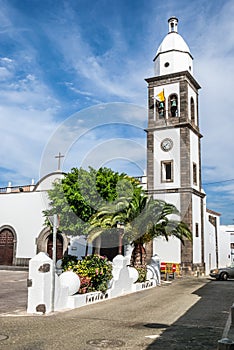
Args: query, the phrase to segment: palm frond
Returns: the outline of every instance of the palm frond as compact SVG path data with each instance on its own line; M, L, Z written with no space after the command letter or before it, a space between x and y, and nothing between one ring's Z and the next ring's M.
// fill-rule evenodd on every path
M87 237L87 242L90 243L92 242L102 234L104 234L102 233L106 230L100 227L94 227L91 229L90 230Z

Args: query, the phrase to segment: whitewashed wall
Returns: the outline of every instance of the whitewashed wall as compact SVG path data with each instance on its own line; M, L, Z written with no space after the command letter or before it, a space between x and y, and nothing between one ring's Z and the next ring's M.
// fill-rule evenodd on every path
M231 252L230 243L232 243L234 242L232 232L234 232L234 226L232 225L220 225L220 230L218 235L219 253L219 267L223 267L228 266L231 264Z
M156 60L155 61L154 72L155 70L155 76L173 73L182 71L187 70L192 74L193 74L193 64L191 56L188 55L183 52L175 51L169 51L158 56ZM170 62L170 66L169 67L165 67L165 62Z
M154 172L155 176L154 183L154 188L159 189L163 189L167 188L167 189L176 187L180 187L180 130L175 128L168 130L158 130L154 135L154 150L155 154L154 165ZM170 182L162 183L161 180L161 161L166 161L173 160L173 169L174 181ZM171 151L166 152L161 149L161 141L166 138L170 138L173 142L173 147Z
M4 194L0 195L0 207L1 209L0 226L8 225L14 229L17 236L16 257L21 258L29 258L33 257L36 253L36 238L39 234L42 229L43 229L44 219L42 215L42 211L44 208L42 198L40 192L23 192L21 193L14 193Z
M193 188L194 188L199 191L200 190L199 175L199 140L197 136L191 131L190 132L190 152L191 156L190 171L190 182ZM197 186L193 181L193 163L195 163L197 167Z
M87 242L84 236L76 237L71 237L70 235L69 240L70 238L70 243L68 249L68 254L78 257L80 260L84 255L85 257L86 248L86 244ZM92 246L90 243L88 246L88 254L91 254L92 252Z
M45 219L42 212L48 207L48 198L45 190L51 188L54 181L62 176L61 173L54 173L48 175L35 186L34 191L29 192L3 193L0 194L0 206L1 210L0 219L0 228L6 225L14 229L17 238L16 249L16 258L31 258L35 256L37 247L36 244L36 239L45 226L44 225L44 221Z
M179 240L179 239L173 237L169 238L169 241L166 241L166 239L162 237L158 237L153 240L153 255L157 254L160 258L161 262L181 263L181 244Z
M192 198L192 202L193 222L193 263L201 263L202 259L201 254L201 239L202 241L201 232L202 225L201 218L201 201L200 197L193 195ZM198 224L198 237L196 237L196 224Z
M208 275L211 269L217 267L216 250L216 246L215 227L209 222L208 217L208 216L206 213L204 223L204 258L206 270L206 275Z

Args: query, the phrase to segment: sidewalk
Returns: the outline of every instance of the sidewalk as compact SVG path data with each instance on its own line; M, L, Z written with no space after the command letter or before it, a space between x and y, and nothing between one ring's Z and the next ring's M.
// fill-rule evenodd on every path
M4 270L17 271L28 271L29 269L29 267L27 266L15 266L11 265L13 266L0 265L0 270Z

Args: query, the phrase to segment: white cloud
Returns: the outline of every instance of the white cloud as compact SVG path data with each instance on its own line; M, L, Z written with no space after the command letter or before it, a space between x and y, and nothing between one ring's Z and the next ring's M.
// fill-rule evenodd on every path
M74 83L72 82L65 82L64 85L66 86L72 91L79 95L89 96L93 96L94 94L87 91L83 91L79 89L74 87Z
M10 63L10 65L13 61L13 60L7 57L2 57L4 58L0 58L1 61L8 64Z
M75 73L72 87L67 86L74 91L79 92L84 91L89 92L89 96L93 95L96 99L103 100L112 96L113 100L117 98L135 103L140 103L144 100L143 93L146 86L144 80L147 71L143 62L136 62L131 51L128 51L128 45L124 37L124 33L121 27L115 30L112 28L106 28L109 39L113 44L102 53L97 54L91 44L86 38L82 36L82 31L77 21L72 21L72 9L67 6L66 9L69 20L69 31L66 22L62 25L60 21L54 26L52 31L48 23L44 25L44 29L53 44L60 52L64 60L66 66L69 72L73 71Z
M42 158L41 169L41 175L44 175L53 170L51 162L52 156L59 151L65 154L66 172L73 166L80 166L83 164L88 167L88 160L93 167L95 162L97 167L104 162L108 162L116 158L121 158L121 153L123 158L128 159L132 162L136 161L142 163L145 159L146 152L144 147L145 141L144 123L145 119L145 109L135 105L120 103L111 103L109 104L97 105L78 112L63 122L51 136ZM142 152L136 152L136 143L144 149ZM130 148L125 145L135 141L135 147ZM117 146L116 141L121 138ZM119 152L117 157L116 152Z
M5 67L0 67L0 81L3 80L5 80L11 76L11 74L9 70Z
M1 107L0 112L1 134L1 143L4 147L0 147L1 168L11 169L12 172L17 174L17 185L21 179L39 176L39 165L40 159L43 149L56 125L53 114L46 111L30 111L24 110L18 107ZM12 180L12 178L6 178L10 174L5 174L4 178L1 176L1 181L7 182Z

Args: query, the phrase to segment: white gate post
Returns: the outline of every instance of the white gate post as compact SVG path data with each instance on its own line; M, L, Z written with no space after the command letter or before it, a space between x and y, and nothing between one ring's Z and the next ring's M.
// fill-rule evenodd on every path
M43 313L47 313L51 311L51 296L52 276L52 272L53 261L45 253L41 252L30 260L29 265L28 288L28 300L27 313L36 313L38 312Z

